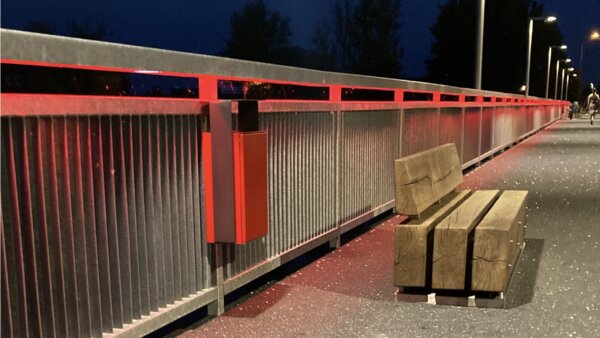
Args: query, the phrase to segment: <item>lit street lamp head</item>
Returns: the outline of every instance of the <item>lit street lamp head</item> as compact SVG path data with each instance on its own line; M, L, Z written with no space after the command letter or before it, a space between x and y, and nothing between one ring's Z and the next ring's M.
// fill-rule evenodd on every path
M531 52L533 33L533 29L534 21L542 21L542 20L546 23L551 23L556 21L558 19L554 16L550 16L546 17L529 17L528 42L527 57L525 83L525 96L529 96L530 79L531 59Z
M590 35L589 40L600 40L600 32L598 31L593 31Z

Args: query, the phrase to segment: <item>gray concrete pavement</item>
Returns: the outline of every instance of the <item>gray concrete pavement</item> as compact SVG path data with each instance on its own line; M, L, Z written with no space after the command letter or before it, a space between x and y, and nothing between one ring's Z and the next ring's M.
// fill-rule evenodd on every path
M589 120L562 120L468 173L462 188L526 189L530 191L525 249L511 283L508 309L484 309L395 302L392 282L393 260L393 222L389 219L330 253L230 308L225 314L181 333L181 337L498 337L600 337L600 126L590 126Z

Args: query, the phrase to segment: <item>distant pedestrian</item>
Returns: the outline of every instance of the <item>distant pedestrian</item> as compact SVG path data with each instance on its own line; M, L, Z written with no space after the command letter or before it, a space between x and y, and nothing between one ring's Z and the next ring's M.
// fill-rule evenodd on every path
M580 109L580 105L579 105L578 101L574 101L571 105L570 107L569 114L569 119L572 119L574 115L575 116L578 117Z
M597 93L597 89L593 86L591 94L587 97L586 102L586 108L588 111L590 115L590 124L593 125L594 119L594 117L598 110L600 103L600 97Z

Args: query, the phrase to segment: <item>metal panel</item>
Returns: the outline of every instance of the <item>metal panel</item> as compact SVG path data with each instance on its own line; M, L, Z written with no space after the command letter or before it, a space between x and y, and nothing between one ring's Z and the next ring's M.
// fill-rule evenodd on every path
M209 287L204 282L202 232L202 203L200 197L198 138L200 115L150 115L146 116L112 116L2 117L2 300L3 336L28 337L100 336L155 310ZM187 263L178 276L170 272L181 262L173 256L173 245ZM170 211L187 210L181 220ZM170 179L178 183L176 191L169 191ZM174 284L186 285L177 294ZM174 231L182 240L172 241Z
M440 108L439 135L439 144L455 143L458 151L459 158L463 160L463 108Z
M512 139L517 139L523 135L527 133L527 114L531 107L525 106L512 106L513 120L513 126L514 133Z
M513 123L511 111L505 106L496 107L494 114L493 133L493 141L492 148L500 147L508 143L512 139L513 131Z
M482 107L482 116L481 139L481 148L480 155L484 154L488 152L492 149L494 137L494 125L495 117L494 119L495 111L495 107Z
M424 108L420 108L416 109L403 109L402 132L402 156L406 156L411 154L429 149L438 145L439 144L438 140L439 134L438 130L439 126L439 113L438 109Z
M482 108L478 107L470 107L465 109L463 133L463 163L468 162L478 157L480 153L480 141L483 135L482 130Z
M400 131L397 127L400 111L395 109L390 111L379 111L345 112L341 114L342 121L340 135L341 144L338 164L340 168L339 187L339 223L344 224L371 211L394 199L393 180L393 162L398 153L397 141Z

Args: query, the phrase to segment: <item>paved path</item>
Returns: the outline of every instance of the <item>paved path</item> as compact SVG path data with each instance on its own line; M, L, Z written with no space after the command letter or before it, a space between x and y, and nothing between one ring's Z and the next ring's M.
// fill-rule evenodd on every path
M393 225L389 219L347 243L340 249L332 252L279 281L274 282L240 304L233 306L222 316L181 333L181 337L417 337L600 337L600 126L589 126L589 120L562 120L515 147L497 156L466 175L464 188L526 189L530 191L525 250L511 285L510 308L505 310L439 306L395 302L392 282L393 258Z

